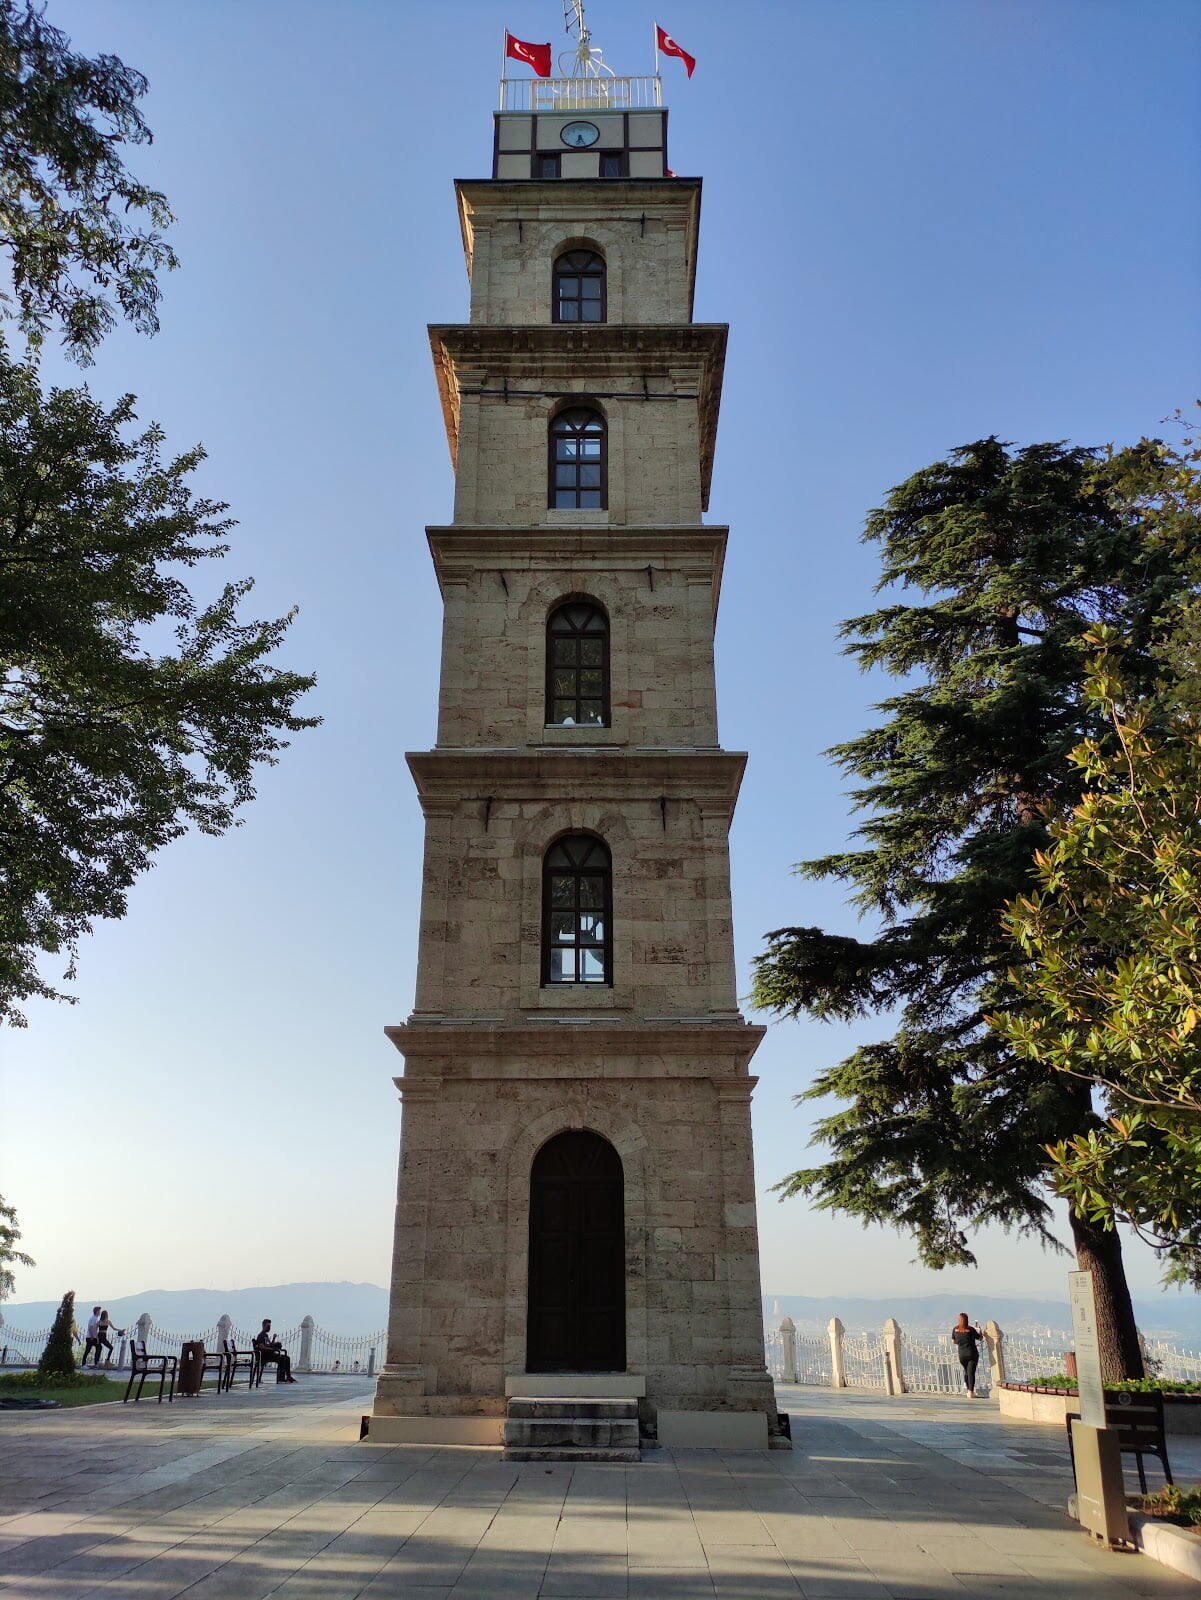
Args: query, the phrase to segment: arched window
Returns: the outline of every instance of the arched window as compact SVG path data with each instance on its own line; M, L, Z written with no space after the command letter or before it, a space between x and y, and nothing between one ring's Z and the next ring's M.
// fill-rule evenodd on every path
M611 855L603 842L592 835L571 835L560 839L547 851L543 865L543 984L606 984L612 982L611 891Z
M606 321L606 269L604 260L597 252L583 249L565 251L555 260L553 272L553 321L563 323L599 323Z
M547 665L546 720L547 725L604 727L609 725L609 627L605 614L594 604L581 600L564 603L551 613L547 625Z
M607 430L605 420L598 411L590 407L578 406L560 411L552 421L550 437L550 479L548 505L560 509L604 509L607 505Z

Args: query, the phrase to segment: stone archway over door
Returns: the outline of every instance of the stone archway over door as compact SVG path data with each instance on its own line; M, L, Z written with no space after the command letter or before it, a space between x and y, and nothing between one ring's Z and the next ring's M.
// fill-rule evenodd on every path
M527 1343L528 1372L624 1372L626 1367L624 1181L622 1160L608 1140L588 1130L571 1130L555 1136L539 1149L531 1167Z

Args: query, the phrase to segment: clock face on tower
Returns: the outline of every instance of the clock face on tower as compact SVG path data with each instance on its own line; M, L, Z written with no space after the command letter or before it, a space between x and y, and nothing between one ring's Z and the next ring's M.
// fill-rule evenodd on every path
M564 144L574 148L583 148L593 145L600 137L599 129L593 124L587 121L575 121L564 125L559 136Z

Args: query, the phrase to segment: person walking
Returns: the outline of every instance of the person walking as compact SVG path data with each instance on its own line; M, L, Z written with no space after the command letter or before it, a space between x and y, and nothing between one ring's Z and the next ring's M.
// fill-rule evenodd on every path
M957 1347L965 1384L970 1397L976 1398L976 1375L979 1358L979 1346L984 1336L979 1328L970 1324L967 1314L961 1311L951 1334L952 1341Z
M102 1346L107 1351L110 1361L113 1353L113 1346L109 1335L114 1327L107 1309L101 1309L99 1313L96 1342L97 1347L95 1365L100 1366L100 1350ZM116 1329L118 1336L124 1337L125 1329Z
M90 1353L95 1349L96 1353L96 1365L99 1365L99 1336L101 1312L102 1308L98 1305L93 1307L92 1312L86 1326L85 1343L81 1366L86 1367Z
M290 1359L288 1353L277 1338L272 1335L270 1319L264 1319L259 1333L254 1337L253 1345L261 1365L275 1364L277 1368L277 1383L292 1382L297 1381L291 1376Z

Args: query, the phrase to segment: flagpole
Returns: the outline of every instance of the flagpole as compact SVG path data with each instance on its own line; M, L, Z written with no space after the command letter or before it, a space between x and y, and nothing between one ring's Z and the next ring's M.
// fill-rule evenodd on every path
M658 42L659 32L658 23L653 21L652 25L654 48L654 72L657 78L660 73L660 62Z
M502 32L502 51L500 73L500 79L498 91L498 109L505 110L504 97L504 83L506 71L508 32L506 27Z

